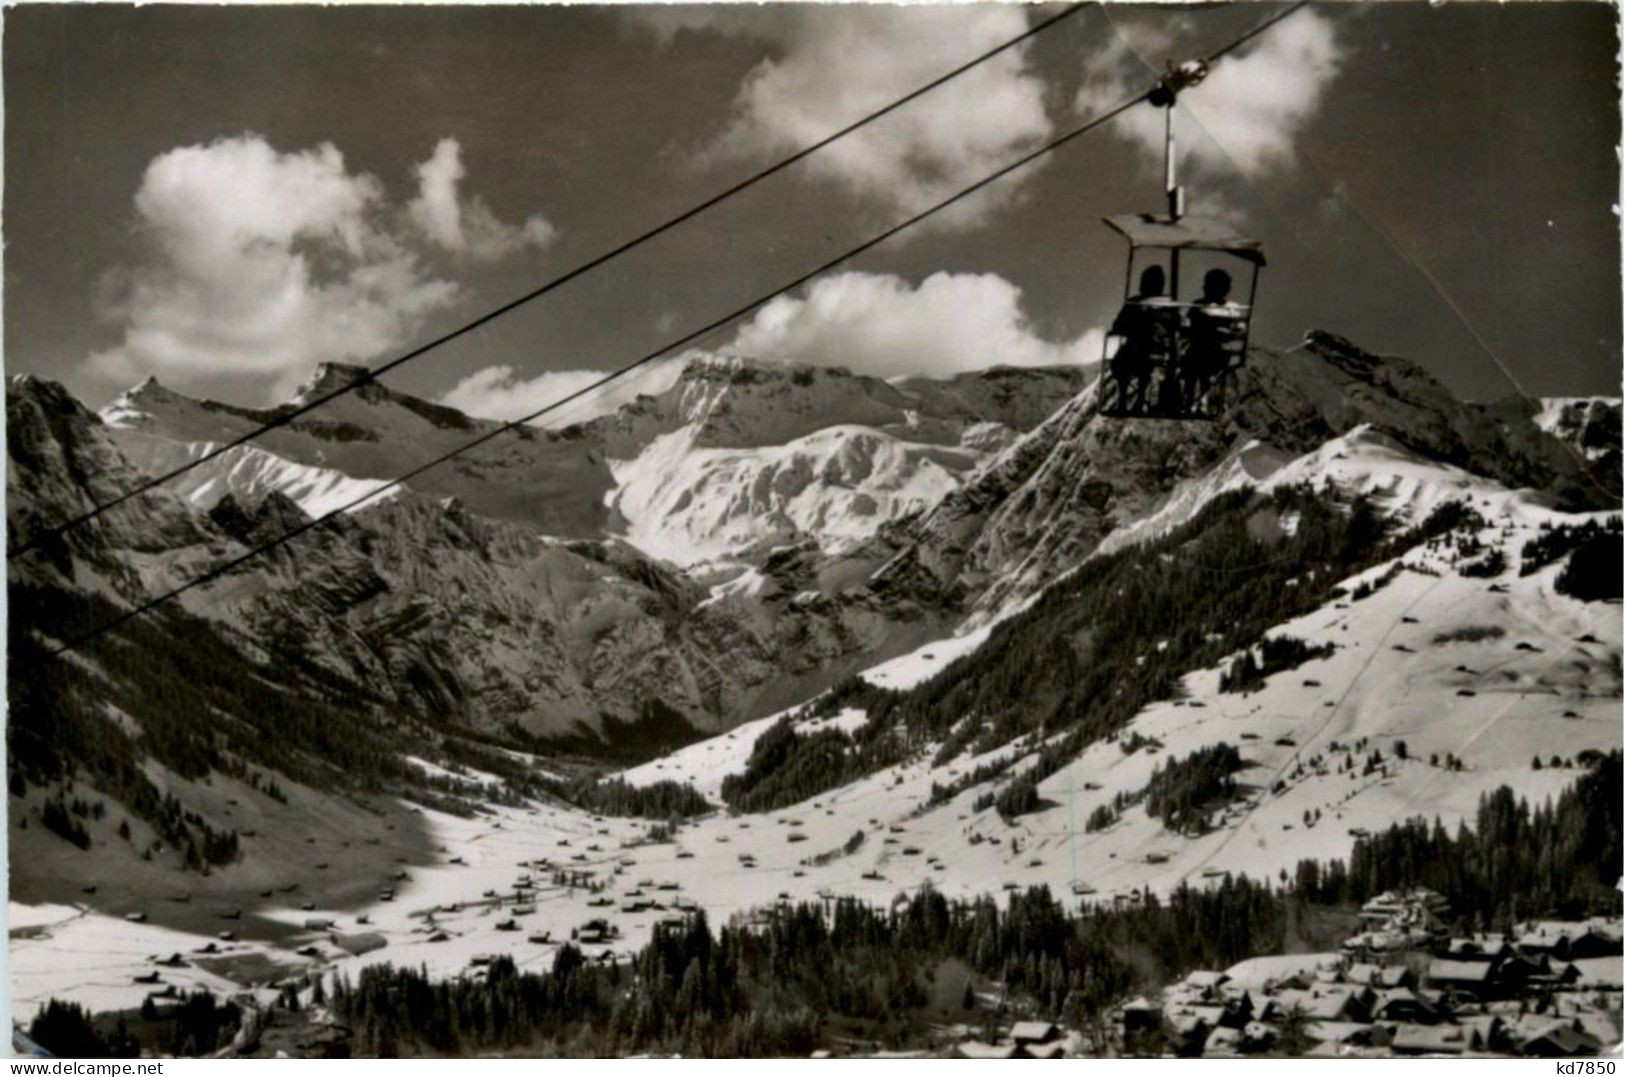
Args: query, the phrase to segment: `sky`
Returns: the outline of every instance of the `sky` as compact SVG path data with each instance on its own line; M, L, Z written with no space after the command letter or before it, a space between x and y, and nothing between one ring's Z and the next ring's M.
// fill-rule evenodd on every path
M218 7L25 4L4 10L4 360L7 370L56 377L93 407L148 376L185 392L257 407L286 400L323 360L375 365L522 293L1060 10L984 2L956 7L827 5L489 7ZM1611 6L1565 0L1554 4L1312 4L1223 60L1179 106L1180 165L1192 211L1220 217L1266 244L1253 338L1285 349L1316 327L1421 363L1467 399L1619 392L1621 347L1617 31ZM393 386L496 418L521 414L772 289L1145 87L1164 61L1208 53L1279 9L1262 3L1183 7L1110 4L1091 8L652 243L388 376ZM1100 217L1161 207L1161 114L1144 105L703 340L703 346L775 360L826 363L884 376L1093 360L1124 287L1124 248ZM659 389L670 364L653 366L624 391Z

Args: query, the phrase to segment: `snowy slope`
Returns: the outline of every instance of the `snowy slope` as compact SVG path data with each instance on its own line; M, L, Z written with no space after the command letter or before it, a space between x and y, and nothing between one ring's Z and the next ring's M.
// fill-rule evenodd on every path
M626 539L650 555L682 564L753 553L809 537L828 553L842 553L872 536L881 523L929 508L958 484L958 476L977 461L979 453L902 440L866 426L830 426L781 445L744 449L708 448L697 445L699 430L691 425L657 438L633 460L610 462L617 485L609 503L627 522Z
M991 784L968 789L944 805L929 807L931 785L967 772L986 758L964 758L933 768L931 753L782 810L739 817L721 811L683 825L671 844L643 844L648 823L595 817L554 804L496 808L472 820L425 812L432 842L444 851L430 866L414 867L395 901L305 912L289 904L260 910L281 934L233 948L285 962L299 946L316 945L319 968L351 970L371 962L424 964L434 976L464 973L477 956L508 952L523 967L544 967L571 929L598 915L612 920L623 937L587 950L628 953L680 902L705 908L713 923L780 899L849 894L880 903L927 881L949 894L967 896L1036 883L1106 901L1144 887L1210 882L1225 870L1269 877L1307 857L1344 856L1360 832L1415 814L1438 817L1448 828L1475 811L1479 794L1504 783L1535 799L1553 795L1575 778L1574 769L1529 766L1531 754L1567 758L1619 746L1622 628L1614 605L1578 603L1553 591L1554 565L1523 578L1516 574L1516 552L1549 516L1547 511L1480 481L1466 493L1500 512L1491 536L1513 555L1510 571L1496 580L1461 577L1445 544L1411 551L1394 579L1363 600L1340 599L1276 630L1338 647L1332 656L1272 676L1261 690L1245 695L1218 693L1218 668L1197 671L1186 679L1187 698L1152 705L1127 730L1160 744L1127 754L1118 741L1095 744L1039 786L1050 807L1007 824L970 803ZM147 969L143 952L174 948L168 941L109 947L122 925L105 919L43 938L13 938L14 965L23 972L14 1012L24 1016L48 992L95 1002L132 997L125 976ZM1084 832L1091 809L1143 786L1158 763L1221 741L1236 745L1246 761L1241 796L1219 815L1217 830L1196 839L1174 836L1137 806L1097 834ZM715 801L724 777L741 769L771 717L742 726L625 773L634 782L688 780ZM974 636L933 645L871 671L869 678L902 686L974 645ZM313 915L335 917L340 930L353 930L361 913L389 945L361 958L345 957L303 923ZM1448 469L1417 470L1394 488L1395 509L1415 511L1458 480ZM593 893L554 884L553 867L591 874L612 900L608 908L590 905ZM1378 459L1377 447L1355 438L1320 463ZM515 913L511 889L522 876L534 881L514 933L496 927ZM1357 742L1356 762L1379 750L1385 765L1370 774L1340 768ZM1482 625L1501 628L1500 637L1436 642L1435 637ZM663 907L633 913L622 907L634 889ZM849 710L827 720L851 729L865 718ZM1377 566L1344 585L1382 578L1391 566ZM1459 771L1429 760L1449 753L1462 759ZM999 750L1005 756L1035 750L1029 742ZM500 908L486 892L511 895ZM841 851L861 832L855 852Z
M1283 355L1261 365L1239 414L1215 425L1098 422L1089 389L1018 438L1020 414L976 418L954 411L964 387L928 394L834 374L776 378L734 362L703 363L667 397L649 397L573 435L607 461L597 496L607 526L676 559L697 550L714 559L760 550L762 563L680 573L616 541L560 542L416 495L393 499L333 538L323 572L294 586L296 564L230 580L196 612L226 607L235 626L294 623L323 641L317 658L377 662L378 684L396 683L399 668L428 669L496 714L551 698L581 702L674 699L734 718L782 686L781 707L817 694L795 663L842 662L873 684L904 690L983 645L994 625L1093 554L1162 535L1226 490L1302 483L1364 493L1400 520L1416 520L1446 500L1465 499L1492 523L1479 538L1506 551L1510 568L1497 579L1466 578L1444 543L1406 554L1399 572L1367 598L1338 600L1274 630L1337 649L1242 696L1217 691L1221 663L1187 676L1184 697L1146 707L1118 740L1093 744L1040 785L1047 806L1010 824L973 803L1006 779L982 783L932 807L931 790L996 757L1030 766L1040 745L1027 740L935 767L933 744L906 762L779 811L737 817L720 807L722 786L778 715L748 722L624 773L630 782L688 781L720 808L650 845L645 821L599 818L552 803L498 806L468 819L424 811L425 845L392 902L364 894L309 912L281 894L253 906L258 932L232 949L297 964L296 948L314 944L326 969L392 960L460 974L476 955L510 951L523 966L542 967L574 926L607 914L625 933L606 949L632 950L678 899L705 907L715 924L786 895L850 894L879 903L927 881L956 896L1033 883L1092 889L1095 900L1208 879L1227 869L1269 876L1307 856L1344 855L1356 834L1416 813L1451 825L1473 813L1480 793L1504 783L1536 799L1559 791L1578 772L1529 762L1619 747L1622 634L1617 605L1577 602L1555 592L1556 565L1519 577L1518 551L1543 525L1586 518L1557 508L1550 489L1574 479L1537 431L1510 431L1450 402L1408 368L1387 369L1333 350L1319 367ZM42 895L51 905L13 907L43 932L12 939L20 1014L54 991L87 1001L132 997L129 976L149 968L137 947L109 946L123 923L98 913L63 921L62 896ZM1083 826L1094 809L1142 788L1157 764L1224 740L1242 751L1244 791L1204 837L1178 837L1136 806L1095 834ZM231 547L203 521L162 507L146 518L137 563L153 579ZM824 585L850 563L820 551L860 546L870 520L906 523L912 547L876 541L881 586ZM342 957L306 919L329 914L349 931L363 914L390 945L364 958ZM358 477L329 458L298 463L312 499ZM992 596L967 625L964 606L929 607L926 579ZM513 911L492 904L525 874L536 884L516 933L496 929ZM616 901L608 909L552 879L554 867L592 874ZM32 496L66 496L67 468L28 470ZM181 442L220 441L213 410L180 409L197 426ZM624 911L622 897L647 878L664 910ZM307 623L310 592L344 611L332 624ZM418 415L396 399L350 418ZM43 393L17 399L18 411L67 405ZM425 774L442 772L415 743L401 748ZM88 458L115 469L117 455L92 436ZM258 864L229 866L211 886L253 876ZM868 716L848 709L823 722L858 729ZM290 470L260 480L287 494ZM1344 586L1388 578L1380 565ZM909 519L916 497L936 505ZM1124 751L1131 733L1153 746ZM1373 748L1384 765L1362 772Z
M255 501L272 492L284 494L309 516L324 515L349 505L384 487L386 479L355 479L339 470L296 463L251 445L234 447L175 479L167 490L201 508L208 509L228 493ZM122 427L112 426L113 441L136 467L150 475L166 474L217 449L217 443L203 441L182 442L158 436L136 427ZM395 496L398 488L381 496Z
M333 484L329 472L367 483L390 479L494 429L498 425L373 383L337 398L313 412L254 439L253 448L299 467L283 471L252 462L261 480L297 501L313 495L308 487ZM455 466L436 468L408 481L407 488L434 497L456 496L471 511L496 519L526 524L562 536L598 536L607 521L602 499L613 482L601 451L591 440L564 432L526 429L495 439L461 456ZM189 398L148 379L101 409L100 418L139 459L176 458L201 455L202 447L240 438L286 409L259 411ZM287 406L296 406L361 378L364 368L326 363ZM223 458L208 474L221 481L234 463ZM153 439L175 443L169 450L153 446ZM148 435L143 441L130 438L130 431Z

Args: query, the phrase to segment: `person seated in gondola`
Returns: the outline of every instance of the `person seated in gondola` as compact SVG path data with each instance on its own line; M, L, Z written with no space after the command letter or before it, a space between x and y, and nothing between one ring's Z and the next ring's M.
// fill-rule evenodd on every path
M1245 329L1245 308L1230 301L1231 277L1223 269L1213 269L1204 274L1202 296L1191 309L1186 334L1187 347L1183 360L1180 380L1185 402L1193 410L1201 407L1214 386L1232 366L1239 352ZM1206 399L1209 407L1215 402Z
M1177 307L1165 293L1166 277L1161 266L1151 265L1140 275L1138 292L1127 300L1114 320L1108 335L1119 337L1121 342L1109 365L1110 374L1117 387L1117 408L1124 411L1140 411L1145 407L1157 356L1168 349L1175 334L1171 331L1178 316Z

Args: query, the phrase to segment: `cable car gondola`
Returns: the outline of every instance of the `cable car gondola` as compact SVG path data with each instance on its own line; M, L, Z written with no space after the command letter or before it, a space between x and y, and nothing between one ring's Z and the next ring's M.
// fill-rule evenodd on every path
M1175 179L1174 116L1178 91L1199 82L1208 69L1196 62L1170 68L1149 99L1154 106L1165 108L1165 187L1167 215L1122 214L1105 217L1103 222L1129 242L1123 306L1105 338L1100 394L1101 413L1121 418L1212 419L1222 411L1237 371L1244 365L1259 274L1266 261L1261 241L1240 234L1223 221L1184 215L1184 192ZM1221 264L1206 268L1198 294L1188 299L1181 288L1182 255L1204 254L1203 262L1232 264L1246 274L1246 289L1237 291L1231 273Z

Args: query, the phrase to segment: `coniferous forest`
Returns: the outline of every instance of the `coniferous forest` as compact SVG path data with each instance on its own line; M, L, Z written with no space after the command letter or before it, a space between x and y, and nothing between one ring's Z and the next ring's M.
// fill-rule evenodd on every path
M786 806L881 769L939 743L938 764L966 752L984 754L1028 736L1067 735L1026 779L1040 780L1087 744L1114 734L1148 703L1178 695L1180 677L1259 643L1270 628L1329 601L1338 581L1457 528L1482 526L1484 520L1460 502L1446 502L1415 527L1397 530L1361 498L1343 506L1308 488L1281 488L1269 494L1237 492L1220 496L1188 523L1152 543L1092 559L1044 593L1031 608L1001 623L983 646L916 688L896 692L852 678L809 707L807 714L830 715L845 707L863 708L870 720L854 733L828 728L806 733L795 729L796 714L759 739L744 771L725 780L722 796L739 811L764 811ZM1286 642L1264 643L1265 661L1273 671L1328 653ZM1298 521L1288 534L1272 525L1287 514ZM986 770L965 783L987 780Z
M1418 886L1435 888L1451 902L1449 915L1460 930L1503 931L1522 918L1620 912L1622 756L1591 757L1576 784L1549 804L1529 805L1503 787L1485 796L1474 824L1450 833L1434 822L1415 818L1358 840L1348 860L1306 861L1277 881L1227 877L1212 888L1181 887L1163 899L1147 892L1131 904L1072 909L1042 886L1010 894L1002 907L993 897L954 902L927 887L885 909L844 898L828 904L782 904L752 921L713 928L701 913L658 931L630 961L594 962L573 944L562 947L548 971L518 970L508 958L494 958L484 977L434 981L420 971L377 965L336 984L329 1003L349 1033L342 1050L357 1055L408 1055L479 1051L581 1055L656 1053L762 1056L805 1054L839 1033L898 1047L921 1047L927 1012L940 1018L944 984L954 984L957 1021L1003 1023L1021 1015L1060 1020L1089 1034L1112 1004L1197 968L1222 968L1250 956L1326 945L1314 926L1319 916L1346 913L1384 889ZM62 1006L46 1007L30 1032L47 1049L83 1056L129 1051L128 1036ZM219 1037L217 1010L197 1003L194 1023Z
M548 972L525 972L497 957L483 980L432 981L416 970L378 966L336 986L332 1006L352 1030L351 1051L371 1055L501 1051L602 1055L642 1053L761 1056L806 1054L834 1033L855 1034L895 1047L919 1046L937 981L957 973L966 984L999 985L1005 1021L1023 1014L1096 1030L1107 1007L1195 968L1222 968L1247 957L1311 943L1316 912L1346 910L1388 888L1423 885L1440 890L1463 929L1506 930L1516 918L1617 912L1621 830L1621 755L1595 759L1573 788L1548 805L1530 806L1504 787L1484 797L1475 825L1452 834L1419 818L1358 840L1349 861L1306 862L1279 883L1230 877L1211 889L1182 887L1163 899L1149 893L1130 905L1073 911L1043 887L1012 893L1002 907L992 898L954 902L927 888L886 909L841 898L828 909L814 903L784 904L753 923L713 927L699 914L680 927L663 927L630 962L594 962L573 946L562 949ZM974 989L959 992L971 1002L957 1019L973 1025L989 1016Z

